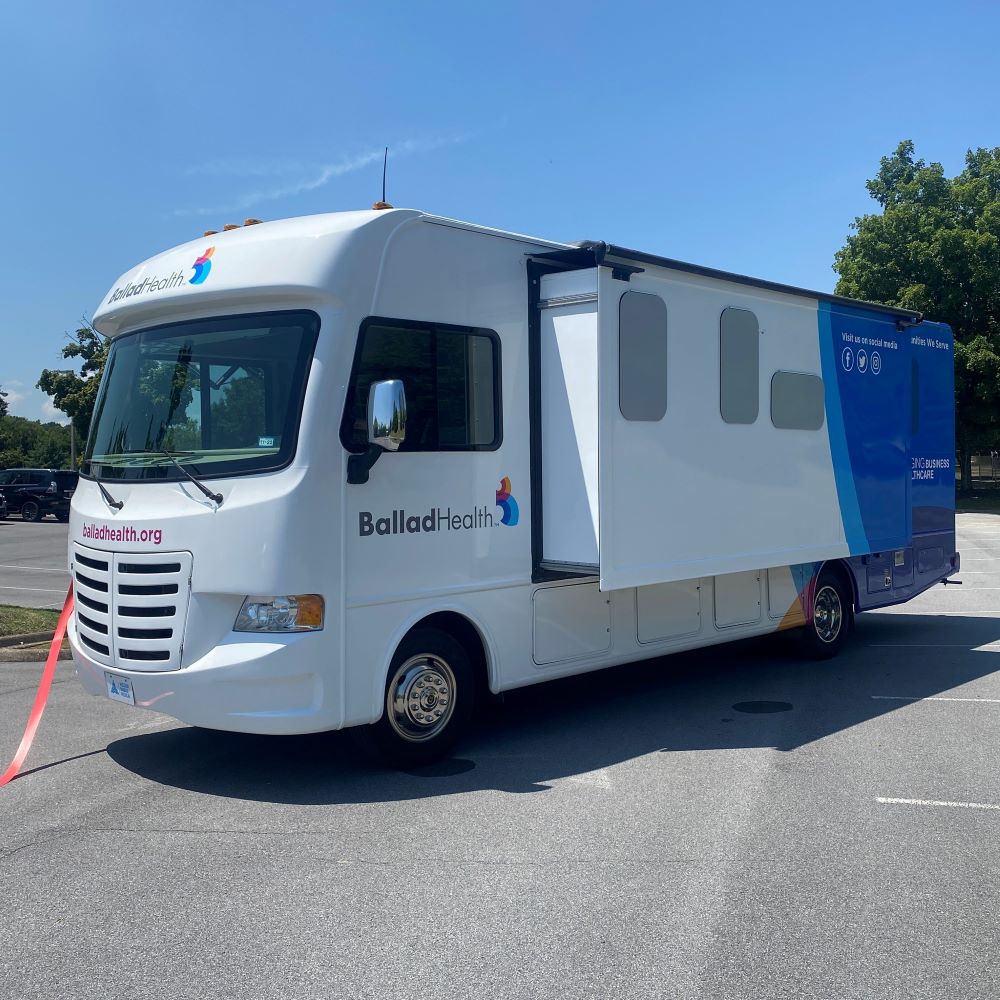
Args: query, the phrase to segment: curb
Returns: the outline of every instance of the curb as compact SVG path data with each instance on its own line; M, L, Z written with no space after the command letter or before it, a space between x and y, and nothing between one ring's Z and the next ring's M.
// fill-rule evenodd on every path
M11 662L44 662L47 658L54 632L37 632L10 636L0 637L0 663ZM71 660L72 656L68 643L64 638L58 660Z
M43 631L39 632L29 633L0 637L0 649L13 646L17 646L28 645L41 642L51 642L54 632Z
M22 662L44 662L47 658L52 637L50 635L44 642L11 647L9 646L0 648L0 663ZM71 660L72 656L68 643L64 640L58 658L60 660Z

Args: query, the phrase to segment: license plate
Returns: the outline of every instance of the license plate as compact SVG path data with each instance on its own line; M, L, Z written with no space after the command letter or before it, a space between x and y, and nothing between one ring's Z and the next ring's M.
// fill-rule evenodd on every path
M131 705L135 705L135 698L133 686L130 680L107 672L105 672L106 685L109 698Z

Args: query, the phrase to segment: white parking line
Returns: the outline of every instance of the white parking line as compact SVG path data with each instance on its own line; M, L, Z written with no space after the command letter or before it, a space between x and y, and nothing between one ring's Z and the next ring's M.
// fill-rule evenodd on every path
M981 651L994 652L1000 651L1000 639L977 646L972 647L967 643L957 643L953 644L947 643L938 644L928 643L867 644L869 648L887 648L908 649L931 648L947 648L964 649L977 652Z
M929 617L979 617L997 619L997 613L993 612L966 610L968 611L938 611L902 610L891 607L886 607L865 614L876 614L883 613L902 617L923 615ZM986 588L976 588L971 594L978 593Z
M16 587L0 586L0 590L5 590L27 592L52 593L63 593L63 591L59 589L33 588Z
M883 804L890 804L958 808L989 810L1000 810L1000 804L993 804L936 800L907 799L901 798L877 797L876 802Z
M983 698L961 697L939 696L921 697L899 696L870 695L873 700L886 700L916 702L929 701L958 702L989 703L995 703L1000 704L1000 699L994 698Z
M68 575L68 570L62 569L57 569L38 567L28 565L14 564L0 564L0 569L5 569L7 568L21 570L26 572L49 573L59 573Z

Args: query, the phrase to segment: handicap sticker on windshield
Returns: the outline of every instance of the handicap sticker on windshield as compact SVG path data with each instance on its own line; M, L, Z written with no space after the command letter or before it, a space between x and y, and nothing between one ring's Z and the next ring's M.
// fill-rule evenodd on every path
M135 705L135 697L133 688L130 679L121 677L105 671L106 686L109 698L131 705Z

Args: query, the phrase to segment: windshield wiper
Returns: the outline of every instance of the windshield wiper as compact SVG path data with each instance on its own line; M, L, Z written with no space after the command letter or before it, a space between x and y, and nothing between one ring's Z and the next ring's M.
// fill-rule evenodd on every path
M221 506L224 498L221 493L213 493L177 460L174 453L163 449L158 449L154 452L168 458L185 477L189 480L206 496L215 502L217 506Z
M114 498L99 480L95 479L100 490L104 498L110 507L117 510L121 510L124 506L124 502L116 500Z

